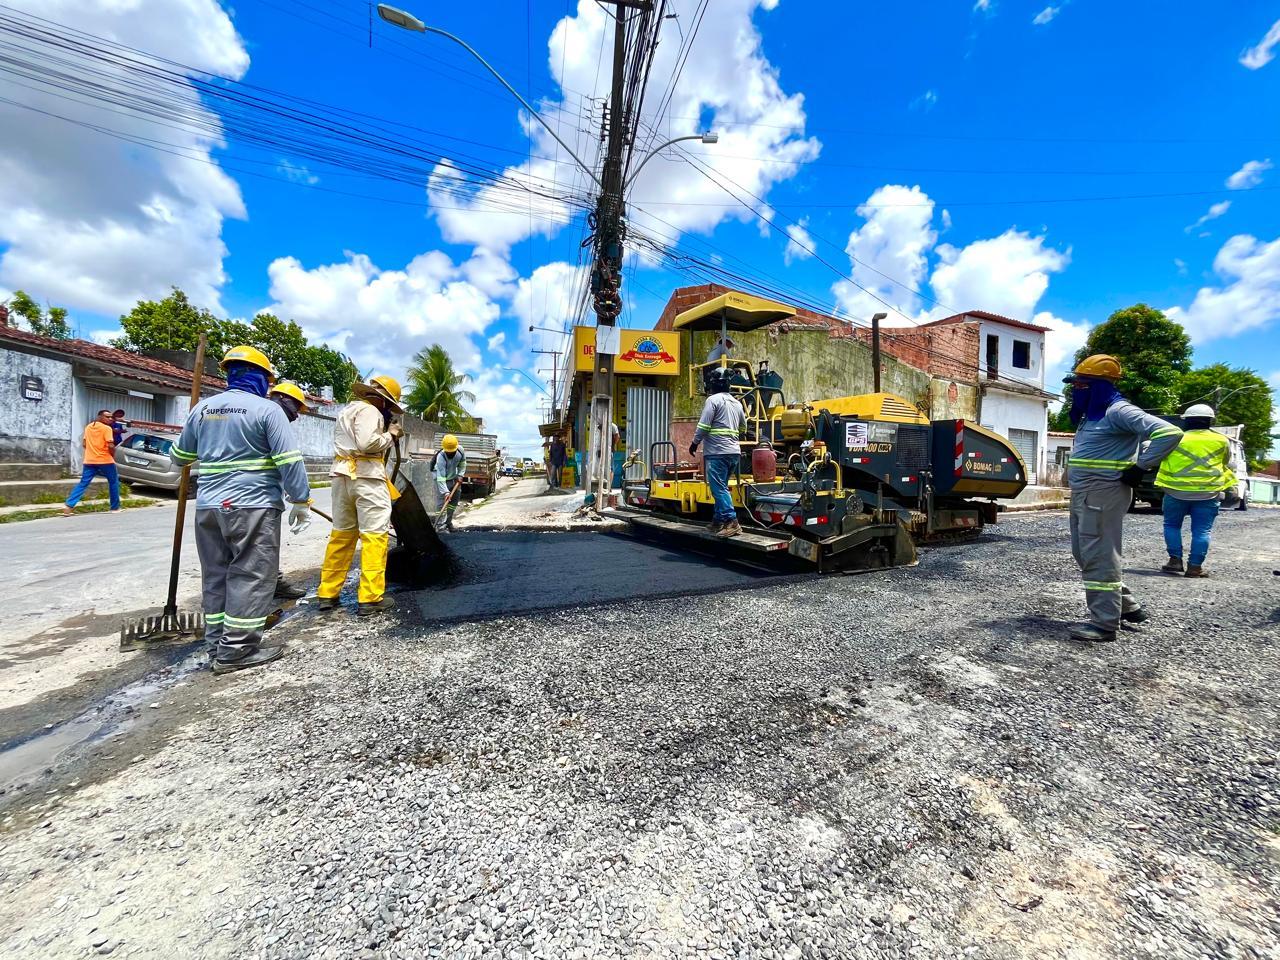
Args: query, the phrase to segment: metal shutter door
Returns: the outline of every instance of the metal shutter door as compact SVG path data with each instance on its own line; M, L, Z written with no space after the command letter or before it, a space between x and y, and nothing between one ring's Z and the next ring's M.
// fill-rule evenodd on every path
M1034 431L1023 430L1014 428L1009 431L1008 439L1019 453L1027 467L1029 484L1035 484L1037 480L1038 450L1038 433Z
M88 416L93 418L100 409L110 410L125 409L127 420L156 421L156 401L152 398L136 397L123 392L88 384L86 394L89 407Z
M627 390L626 444L627 451L639 450L644 466L637 464L627 469L626 480L642 480L647 477L652 444L670 439L670 395L666 390L652 387L632 387Z

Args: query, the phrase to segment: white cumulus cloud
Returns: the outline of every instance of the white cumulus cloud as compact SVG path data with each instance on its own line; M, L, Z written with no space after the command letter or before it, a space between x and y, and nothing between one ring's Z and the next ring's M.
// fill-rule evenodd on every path
M1193 223L1184 228L1184 232L1189 233L1199 228L1209 221L1219 218L1227 212L1231 205L1231 201L1227 200L1211 205L1205 214L1200 217Z
M415 352L436 342L447 349L459 370L475 370L481 357L475 339L499 317L500 308L481 290L463 278L463 270L442 252L434 251L415 257L403 270L383 270L366 255L349 253L344 261L307 268L295 257L278 258L268 266L272 303L266 308L280 316L296 320L312 340L322 341L351 356L362 372L371 368L399 377Z
M203 107L192 87L175 89L190 116L208 133L157 125L139 116L117 113L105 116L96 106L11 83L0 106L0 247L0 281L60 304L101 313L123 313L139 298L162 296L173 283L183 287L196 303L218 310L225 252L221 234L224 218L246 216L239 188L215 163L211 151L220 144L218 118ZM11 6L144 51L152 51L210 73L239 79L249 67L249 56L228 15L215 0L132 0L102 4L77 0L10 0ZM125 136L161 140L178 146L172 154L143 150L78 123L106 126ZM51 51L34 39L11 39L13 56L47 62ZM78 52L59 50L73 61L62 69L87 73L91 64L77 67ZM116 88L126 81L108 67L103 83Z
M1275 55L1275 49L1280 43L1280 20L1277 20L1258 43L1242 52L1239 58L1239 62L1250 70L1257 70L1271 62Z
M918 290L927 270L927 254L938 238L932 227L934 203L918 186L886 185L877 189L856 211L866 222L851 232L846 248L851 264L851 280L841 280L834 285L833 292L841 309L858 319L865 319L875 312L885 310L882 300L896 305L907 319L919 308L919 298L909 290Z
M809 219L805 217L786 227L788 241L784 250L784 261L788 266L797 260L809 259L813 256L814 241L807 229Z
M1032 21L1034 25L1045 25L1051 22L1057 16L1062 7L1046 6L1034 16Z
M1201 287L1189 307L1171 307L1164 312L1184 325L1194 342L1198 343L1216 338L1233 336L1248 330L1266 328L1280 317L1280 238L1265 243L1250 235L1234 235L1224 243L1214 260L1214 271L1223 281L1222 285Z
M1249 189L1257 185L1262 181L1264 173L1273 167L1272 161L1268 158L1263 160L1249 160L1240 169L1229 176L1225 183L1228 189L1235 190Z

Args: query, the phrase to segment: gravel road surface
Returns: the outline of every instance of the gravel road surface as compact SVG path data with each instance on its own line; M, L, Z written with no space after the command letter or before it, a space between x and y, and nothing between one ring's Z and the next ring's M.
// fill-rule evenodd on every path
M0 799L0 954L31 957L446 958L1250 957L1280 957L1280 576L1280 512L1223 514L1203 582L1160 576L1159 517L1130 517L1127 578L1155 618L1110 646L1073 645L1063 631L1083 607L1062 513L1012 517L976 544L923 551L919 567L861 576L752 581L739 590L427 626L412 603L381 624L301 611L278 629L292 638L289 656L267 669L216 681L196 674L160 694L153 724L122 733L93 765ZM573 566L545 571L572 594ZM490 589L518 593L526 569Z

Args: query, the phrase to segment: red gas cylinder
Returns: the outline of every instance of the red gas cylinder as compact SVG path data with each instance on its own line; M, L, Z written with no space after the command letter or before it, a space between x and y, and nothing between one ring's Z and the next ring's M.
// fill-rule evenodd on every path
M771 447L757 446L752 453L752 475L754 482L759 483L773 482L776 478L777 470L777 461L775 452Z

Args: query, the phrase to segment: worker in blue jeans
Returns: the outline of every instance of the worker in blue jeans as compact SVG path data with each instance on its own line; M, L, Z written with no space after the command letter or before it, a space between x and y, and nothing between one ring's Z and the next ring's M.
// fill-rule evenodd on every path
M103 476L108 482L111 513L119 512L121 508L118 474L114 460L115 446L112 427L113 419L112 410L99 410L94 420L86 427L82 440L84 455L82 477L65 502L62 516L73 516L77 505L96 476Z
M704 461L706 478L714 503L713 521L709 532L720 538L731 538L742 533L728 486L730 477L739 470L741 455L740 439L745 430L745 415L742 405L730 392L730 371L724 368L712 368L706 379L709 393L688 452L696 457L699 446L705 441Z
M1209 550L1212 529L1218 514L1223 492L1235 486L1238 481L1231 466L1229 444L1226 437L1212 429L1216 412L1208 404L1196 403L1183 412L1183 435L1176 449L1162 461L1154 486L1163 493L1164 535L1169 558L1161 571L1193 578L1204 577L1203 565ZM1183 565L1182 525L1188 515L1191 519L1191 546L1185 569Z

